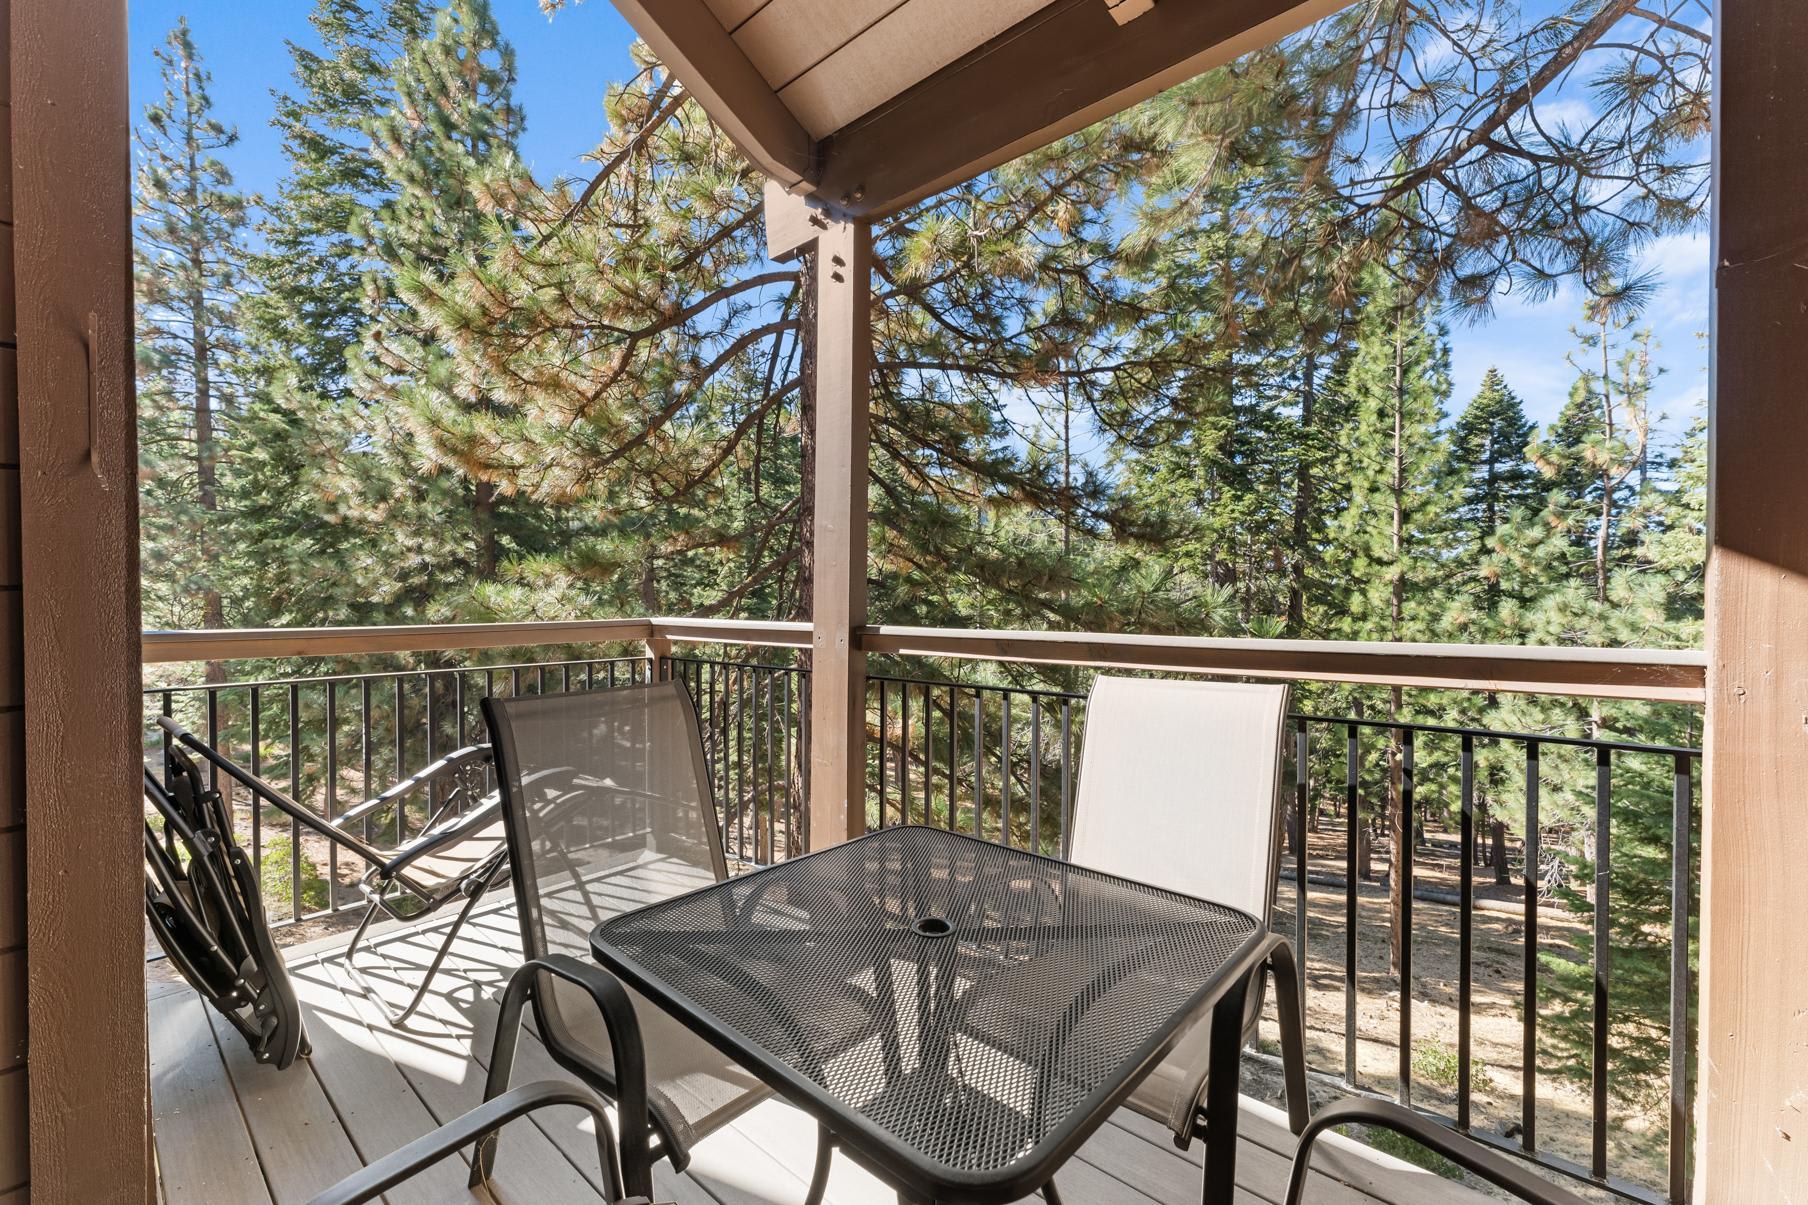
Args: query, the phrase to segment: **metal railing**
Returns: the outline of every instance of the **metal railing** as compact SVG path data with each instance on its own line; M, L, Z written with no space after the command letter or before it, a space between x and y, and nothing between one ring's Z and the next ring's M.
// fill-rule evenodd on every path
M1389 1095L1483 1141L1637 1201L1686 1201L1692 1049L1689 966L1699 749L1582 737L1292 713L1285 757L1288 811L1282 906L1301 967L1303 997L1314 980L1341 985L1341 1051L1314 1059L1316 1071L1350 1090ZM869 682L868 818L880 824L929 823L1061 857L1068 851L1086 699L1081 693L873 674ZM1642 806L1653 803L1653 776L1666 780L1669 872L1666 1139L1661 1175L1621 1175L1611 1149L1615 1026L1626 1023L1614 994L1613 928L1616 767L1629 778ZM1519 923L1519 1108L1489 1130L1475 1109L1475 1017L1478 809L1486 804L1477 770L1484 756L1498 804L1503 762L1520 767L1514 797L1524 816L1512 886ZM1400 891L1397 972L1388 976L1408 1005L1393 1009L1395 1072L1391 1088L1363 1068L1358 1047L1384 1044L1363 1017L1376 1002L1360 947L1364 894L1364 816L1377 796L1392 799L1418 829L1429 793L1455 815L1455 891L1421 887L1414 881L1419 839L1400 842L1396 871L1413 889ZM1593 988L1583 1002L1588 1036L1588 1150L1572 1158L1540 1139L1539 1069L1554 1057L1541 1049L1540 1009L1554 1002L1547 961L1542 957L1586 957ZM1454 1095L1448 1113L1433 1106L1417 1079L1414 1009L1431 989L1453 987L1456 998ZM1455 909L1454 983L1415 980L1415 899ZM1591 777L1590 826L1558 859L1543 844L1552 831L1540 805L1556 781ZM1308 819L1327 796L1342 800L1341 878L1327 878L1312 857ZM1314 942L1314 887L1341 895L1341 932ZM1548 897L1561 870L1574 865L1593 873L1568 893L1585 899L1586 915L1567 912ZM1543 946L1541 925L1581 940ZM1505 910L1497 889L1486 902L1492 916Z
M1698 751L1687 747L1295 713L1288 742L1289 846L1278 924L1289 926L1320 1018L1315 1070L1350 1090L1390 1094L1476 1137L1636 1200L1686 1201L1692 1053L1689 970ZM328 816L482 736L476 702L485 695L642 682L649 670L684 681L696 702L730 856L745 862L777 860L809 849L807 791L811 705L807 624L653 619L409 628L146 634L146 662L525 648L540 639L644 644L643 655L147 688L147 757L161 744L153 716L169 713ZM868 823L937 823L1054 855L1068 848L1086 698L1070 691L872 673L867 678ZM1693 702L1702 697L1700 654L1633 651L1351 645L873 627L855 632L856 647L875 654L1369 684L1400 677L1430 688ZM1616 853L1627 848L1615 810L1654 807L1660 778L1667 794L1668 965L1666 1166L1623 1172L1612 1134L1621 984L1633 970L1615 961ZM1372 971L1375 941L1361 934L1379 891L1366 877L1369 801L1391 785L1406 816L1445 811L1456 848L1453 888L1432 885L1438 834L1402 843L1398 974ZM1506 909L1520 931L1507 935L1520 1003L1513 1117L1477 1101L1477 921L1498 925ZM247 801L236 800L251 855L278 893L271 910L278 925L329 915L357 900L330 850L323 852L324 897L308 875L312 854L289 824L276 833ZM1566 965L1586 974L1578 1021L1587 1032L1586 1144L1572 1159L1553 1129L1539 1071L1550 1067L1546 1036L1558 1023L1550 976ZM1524 816L1508 888L1475 882L1481 806L1502 803L1502 766L1510 763L1514 801ZM1429 1084L1415 1066L1415 1013L1443 991L1455 1000L1455 1084ZM1552 826L1551 793L1588 796L1579 833ZM388 817L392 840L416 830L433 803ZM1567 907L1546 898L1564 867L1589 872L1564 889ZM1448 976L1438 970L1440 930L1457 929ZM1374 1031L1391 982L1402 987L1383 1036ZM1633 846L1634 870L1652 871L1652 847ZM672 655L679 642L720 648L710 655ZM1372 1057L1385 1047L1391 1083Z
M730 857L746 863L768 863L801 853L808 848L806 795L810 672L797 666L710 658L665 656L659 662L661 677L678 679L686 685L697 708L707 764L717 800L726 851Z
M513 662L502 665L403 670L147 688L144 692L146 761L157 773L169 739L155 717L172 716L226 755L331 820L460 747L487 741L479 707L482 698L612 686L647 680L648 662L638 655L589 659ZM324 842L323 860L305 846L310 839L293 820L270 815L210 765L211 786L222 791L240 828L239 837L264 885L265 905L273 928L323 917L361 904L355 885L365 866L341 866L338 847ZM444 801L437 796L399 801L389 816L367 815L359 824L359 837L395 845L416 834Z

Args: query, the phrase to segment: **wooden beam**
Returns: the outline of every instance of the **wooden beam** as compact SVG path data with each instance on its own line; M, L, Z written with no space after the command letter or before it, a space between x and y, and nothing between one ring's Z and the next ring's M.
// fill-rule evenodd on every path
M815 144L702 0L615 0L615 5L662 62L755 166L787 188L813 181Z
M1700 1010L1694 1198L1695 1202L1798 1201L1808 1196L1808 995L1799 929L1808 908L1808 830L1802 807L1808 772L1808 483L1802 475L1802 450L1808 447L1808 206L1808 156L1803 155L1802 129L1808 128L1808 8L1798 0L1728 0L1716 10L1713 354L1710 393L1710 532L1707 589L1707 710L1701 891Z
M764 187L764 213L769 257L778 262L789 262L814 243L835 217L829 206L820 198L788 192L777 180L768 180Z
M819 143L821 176L811 190L862 216L879 217L1073 132L1175 84L1269 44L1345 6L1347 0L1185 0L1157 4L1121 26L1101 0L1060 0Z
M821 848L863 833L865 825L865 659L853 635L867 620L868 416L871 361L871 228L864 220L830 221L816 242L816 414L814 490L814 553L809 811L809 837L812 848Z
M132 340L130 127L126 0L11 0L10 40L19 405L20 577L23 609L29 1041L30 1196L45 1201L140 1205L156 1192L147 1178L149 1157L142 914L142 700L140 695L137 476Z
M1692 651L1640 650L1240 639L1009 631L979 631L882 626L859 630L858 645L865 653L998 660L1108 668L1176 671L1284 680L1370 683L1430 688L1699 703L1704 699L1704 654Z

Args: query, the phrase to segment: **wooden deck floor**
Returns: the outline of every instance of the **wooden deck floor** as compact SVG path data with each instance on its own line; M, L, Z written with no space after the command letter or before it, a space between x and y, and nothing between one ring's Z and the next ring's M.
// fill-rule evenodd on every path
M182 983L155 978L148 984L153 1105L161 1192L166 1205L299 1203L354 1169L479 1103L496 1013L494 997L519 955L512 913L503 907L475 917L440 976L434 993L404 1031L393 1028L352 977L337 941L293 951L289 965L305 1014L314 1055L281 1073L254 1063L243 1040ZM802 1199L814 1149L815 1127L804 1115L772 1099L699 1144L686 1173L657 1168L658 1199L686 1205L789 1205ZM1160 1125L1120 1110L1056 1179L1073 1205L1189 1205L1199 1199L1200 1151L1177 1152ZM557 1110L509 1126L501 1142L492 1198L508 1205L554 1205L601 1200L593 1141L575 1111ZM1466 1189L1342 1139L1320 1145L1312 1205L1460 1205L1484 1199ZM1282 1196L1292 1143L1278 1111L1245 1098L1238 1166L1238 1205L1268 1205ZM373 991L399 1002L439 940L435 927L387 932L358 960ZM468 1164L454 1157L386 1198L398 1205L493 1199L464 1187ZM893 1205L893 1192L849 1160L837 1158L828 1198L837 1205ZM521 1042L515 1081L563 1076L530 1033Z

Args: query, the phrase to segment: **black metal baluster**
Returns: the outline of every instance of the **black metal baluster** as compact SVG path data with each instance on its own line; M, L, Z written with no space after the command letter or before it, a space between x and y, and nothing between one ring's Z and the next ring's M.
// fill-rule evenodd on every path
M250 760L250 772L255 777L262 777L262 752L261 729L262 719L261 688L254 686L249 689L251 753ZM251 860L258 875L260 901L263 894L262 882L263 856L261 826L262 806L261 801L254 797L249 802L251 814Z
M434 689L441 675L425 672L422 677L426 698L426 764L430 765L438 760L439 734L440 727L438 697L440 692ZM439 782L433 782L428 785L427 812L430 817L440 805L442 792Z
M983 688L975 687L974 692L974 734L972 755L974 812L973 821L973 836L984 838L983 816L985 801L985 788L984 767L985 763L984 742Z
M1043 700L1040 695L1031 695L1030 774L1030 833L1029 837L1031 852L1040 853L1042 849L1041 830L1040 831L1042 752L1041 719Z
M300 785L299 711L300 701L299 684L291 682L288 692L289 724L289 792L291 799L300 801ZM299 822L291 816L289 827L290 837L290 855L292 919L299 920L302 914L302 902L301 847Z
M1591 1122L1592 1126L1591 1171L1597 1179L1607 1175L1609 1048L1609 994L1611 941L1610 918L1610 865L1611 749L1604 745L1596 747L1595 875L1593 939L1594 945L1593 1042L1591 1074Z
M947 693L948 743L946 764L947 798L945 826L948 831L956 831L958 827L957 813L958 809L957 763L958 753L958 717L959 709L956 688L950 685Z
M909 758L911 725L910 712L910 686L908 682L900 682L900 727L898 773L899 785L900 823L909 825L909 789L910 785Z
M1302 718L1297 721L1295 754L1296 762L1295 802L1293 824L1295 843L1295 957L1298 966L1303 969L1308 964L1308 916L1309 906L1307 830L1306 818L1310 795L1309 738L1308 721ZM1307 998L1307 976L1302 972L1298 977L1301 1013L1304 1018Z
M327 732L325 802L325 817L330 823L336 816L338 764L338 716L336 683L330 678L324 682L325 698L325 724ZM338 847L336 842L329 842L328 911L338 911Z
M1063 697L1061 704L1061 791L1059 821L1058 846L1064 858L1070 854L1070 834L1073 797L1072 701Z
M1360 730L1357 724L1348 724L1346 732L1346 780L1345 785L1346 853L1344 1037L1344 1082L1353 1088L1357 1081L1356 1050L1358 967L1358 840L1359 814Z
M361 732L360 749L361 771L360 795L367 800L375 793L371 788L373 761L371 710L371 679L367 676L362 676L358 679L360 686L360 722ZM361 837L368 842L370 835L370 823L368 813L361 822Z
M930 684L923 683L924 703L923 707L924 735L924 745L923 824L933 825L933 787L934 771L933 748L933 730L934 714Z
M1009 847L1012 843L1011 790L1012 785L1011 764L1012 740L1012 692L1005 691L1001 693L1002 703L1002 739L1000 748L1001 834L1002 842Z
M218 687L208 687L205 692L205 710L206 714L207 744L217 750L219 745ZM208 766L209 788L216 792L220 790L220 776L218 766L209 761ZM229 813L232 805L231 783L229 781L225 795L225 803Z
M1475 805L1475 758L1473 736L1466 733L1461 738L1461 805L1460 828L1461 862L1459 877L1459 971L1457 1129L1468 1132L1471 1122L1471 1012L1473 996L1473 867L1475 851L1474 813Z
M785 693L784 709L786 718L783 735L784 752L786 826L786 837L787 851L795 855L797 848L798 824L796 811L791 804L794 799L801 801L801 792L793 791L792 785L797 778L793 754L793 725L795 721L794 688L795 673L788 670L784 677Z
M394 693L393 733L394 755L394 783L400 783L405 776L405 752L404 748L405 730L403 725L404 703L404 676L398 673L393 679ZM399 846L405 835L405 820L402 802L398 799L393 806L394 842Z
M1412 1034L1412 975L1414 819L1416 805L1414 787L1414 731L1410 728L1397 728L1401 739L1400 786L1399 806L1403 823L1390 872L1400 875L1399 1028L1398 1067L1399 1084L1398 1099L1402 1105L1410 1106L1412 1089L1411 1062Z
M879 678L876 683L878 691L878 709L880 733L878 764L878 821L881 828L886 826L887 784L887 761L889 747L888 682L883 678Z
M1521 1149L1529 1155L1536 1151L1536 1128L1539 892L1541 884L1540 863L1540 785L1541 765L1540 746L1535 740L1526 743L1525 818L1525 884L1523 934L1522 1086Z
M454 692L454 701L457 720L456 748L464 748L469 744L465 692L465 670L461 668L453 672Z
M776 818L777 802L775 791L775 754L774 735L776 678L772 671L763 671L761 675L765 682L765 731L763 744L765 760L766 802L766 859L771 862L780 861L776 844L777 826Z
M1669 1047L1670 1051L1668 1177L1670 1205L1681 1205L1688 1199L1688 1103L1689 1011L1689 922L1691 910L1692 860L1692 770L1690 754L1675 754L1673 783L1672 932Z

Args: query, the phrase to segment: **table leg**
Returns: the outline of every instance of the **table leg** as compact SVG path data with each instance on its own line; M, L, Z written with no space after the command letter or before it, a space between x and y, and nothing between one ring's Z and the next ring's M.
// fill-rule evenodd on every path
M812 1177L805 1200L805 1205L820 1205L826 1192L835 1144L834 1135L825 1127L819 1126L818 1144Z
M1202 1193L1203 1205L1233 1205L1239 1109L1240 1061L1245 1002L1249 981L1247 975L1231 987L1212 1009L1206 1104L1205 1148Z

